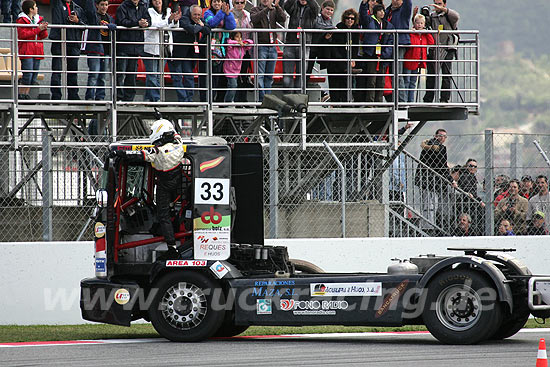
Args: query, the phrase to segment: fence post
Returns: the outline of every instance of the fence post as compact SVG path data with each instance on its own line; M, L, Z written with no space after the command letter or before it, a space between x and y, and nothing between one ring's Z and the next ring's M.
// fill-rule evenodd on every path
M346 208L345 204L346 200L346 181L345 168L341 162L330 147L326 141L323 141L323 144L329 152L331 156L337 164L341 173L341 190L342 212L341 216L342 232L342 238L346 238Z
M485 235L494 236L494 215L493 194L494 190L493 186L494 178L494 168L493 135L493 130L487 129L485 131L485 197L484 201L486 205L485 208Z
M394 167L392 165L386 169L382 174L382 202L384 210L384 237L388 238L389 236L390 217L389 204L389 195L390 175L390 171ZM387 151L388 157L391 156L391 152ZM399 155L398 157L395 159L399 159Z
M279 189L278 164L278 141L277 132L275 129L271 129L269 133L269 210L270 214L269 225L269 238L278 238L278 193Z
M511 143L510 156L510 169L511 177L515 178L519 178L518 171L518 148L517 150L518 141L517 136L516 136L513 143Z
M43 135L42 144L42 199L43 203L42 207L43 237L43 241L52 241L52 221L53 189L52 166L52 150L51 146L53 138L53 134L51 132L47 132Z

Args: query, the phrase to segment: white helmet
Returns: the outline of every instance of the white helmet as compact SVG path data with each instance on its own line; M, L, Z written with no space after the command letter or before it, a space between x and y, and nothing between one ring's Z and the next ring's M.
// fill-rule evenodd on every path
M154 144L155 142L163 137L165 133L171 132L175 134L175 130L172 124L169 120L163 119L159 119L152 124L151 129L152 130L151 134L149 138L151 144Z

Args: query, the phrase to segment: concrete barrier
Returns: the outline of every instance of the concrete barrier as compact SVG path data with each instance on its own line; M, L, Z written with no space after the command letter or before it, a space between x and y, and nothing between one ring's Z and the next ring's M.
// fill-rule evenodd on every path
M0 302L1 317L0 324L80 324L85 322L80 318L79 300L79 283L81 279L94 276L93 250L93 241L85 242L68 242L0 243L0 279L2 290ZM388 265L392 263L391 258L407 258L430 253L445 255L457 255L462 253L448 251L446 247L516 248L516 252L512 254L525 263L534 274L550 274L550 242L548 237L519 237L426 238L408 238L398 239L376 238L332 239L292 239L266 240L266 244L287 246L291 257L310 261L330 272L385 272Z

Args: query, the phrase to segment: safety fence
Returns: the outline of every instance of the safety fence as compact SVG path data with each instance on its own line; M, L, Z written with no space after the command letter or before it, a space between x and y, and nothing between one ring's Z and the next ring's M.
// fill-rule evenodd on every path
M284 44L285 32L280 29L238 29L230 31L216 29L196 42L189 41L187 31L182 28L133 28L117 27L116 31L103 26L64 26L49 24L48 30L57 34L54 40L47 38L37 41L44 45L45 55L20 55L17 47L31 41L18 38L21 31L33 25L0 25L0 101L21 104L54 103L93 105L116 104L166 104L186 106L257 106L266 93L294 93L309 94L311 105L362 106L394 106L399 108L414 105L439 105L443 102L460 105L475 113L479 110L479 40L477 31L416 31L434 36L436 42L430 48L426 69L418 69L412 73L403 67L404 61L423 61L405 56L407 50L424 46L399 45L397 39L400 34L412 32L403 30L360 30L356 29L292 30L299 35L297 44ZM381 32L389 38L378 57L376 45L362 44L358 39ZM83 43L79 35L85 36L100 32L109 35L110 41L88 39ZM240 31L246 41L243 45L228 44L227 38ZM154 42L122 41L142 32ZM439 39L459 39L450 35L460 36L458 44L439 44ZM87 45L102 49L103 53L81 51ZM28 57L44 57L30 69ZM228 51L235 46L241 49L235 54ZM266 43L265 39L269 33L274 43ZM242 62L240 67L223 67Z
M443 152L442 145L436 144L433 135L415 136L388 169L382 169L395 152L383 142L384 137L363 135L308 135L305 150L299 135L279 135L274 131L267 138L226 136L228 142L260 142L264 148L264 213L266 238L341 237L403 237L499 234L499 230L525 234L539 216L532 215L537 211L542 212L542 233L550 218L550 202L547 195L539 195L538 199L527 201L517 198L509 183L514 179L519 179L519 189L528 191L531 199L547 188L546 179L536 177L547 176L550 170L545 152L550 149L550 135L503 134L487 131L483 134L446 136L445 142L449 169L441 168L433 151ZM105 137L90 138L85 143L78 136L61 141L44 131L37 131L36 143L23 143L16 149L10 144L0 145L0 169L6 174L0 175L0 241L74 240L92 238L93 224L90 218L94 211L96 189L102 186L102 166L109 142ZM469 215L468 225L458 225L462 213ZM501 228L501 219L506 219L511 227ZM430 154L422 153L430 149Z

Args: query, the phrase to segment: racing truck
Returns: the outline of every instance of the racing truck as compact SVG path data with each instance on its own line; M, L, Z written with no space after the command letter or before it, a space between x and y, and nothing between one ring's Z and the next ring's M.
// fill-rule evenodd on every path
M123 159L112 153L105 160L101 187L96 194L97 206L94 210L95 277L81 280L80 312L85 320L127 326L139 318L149 321L161 336L175 342L196 342L215 336L236 336L252 325L304 326L309 325L340 325L385 326L424 325L435 338L446 344L469 344L511 337L523 327L530 315L544 319L550 317L550 276L534 276L526 266L508 253L510 249L463 248L457 256L422 255L389 265L387 273L326 273L314 264L290 258L286 247L264 244L263 196L264 175L262 145L255 143L226 143L224 139L213 137L183 138L184 156L181 166L182 183L176 199L170 206L170 215L178 247L178 256L166 259L167 248L157 218L155 199L156 173L149 163ZM109 151L138 151L151 146L146 138L112 143Z

